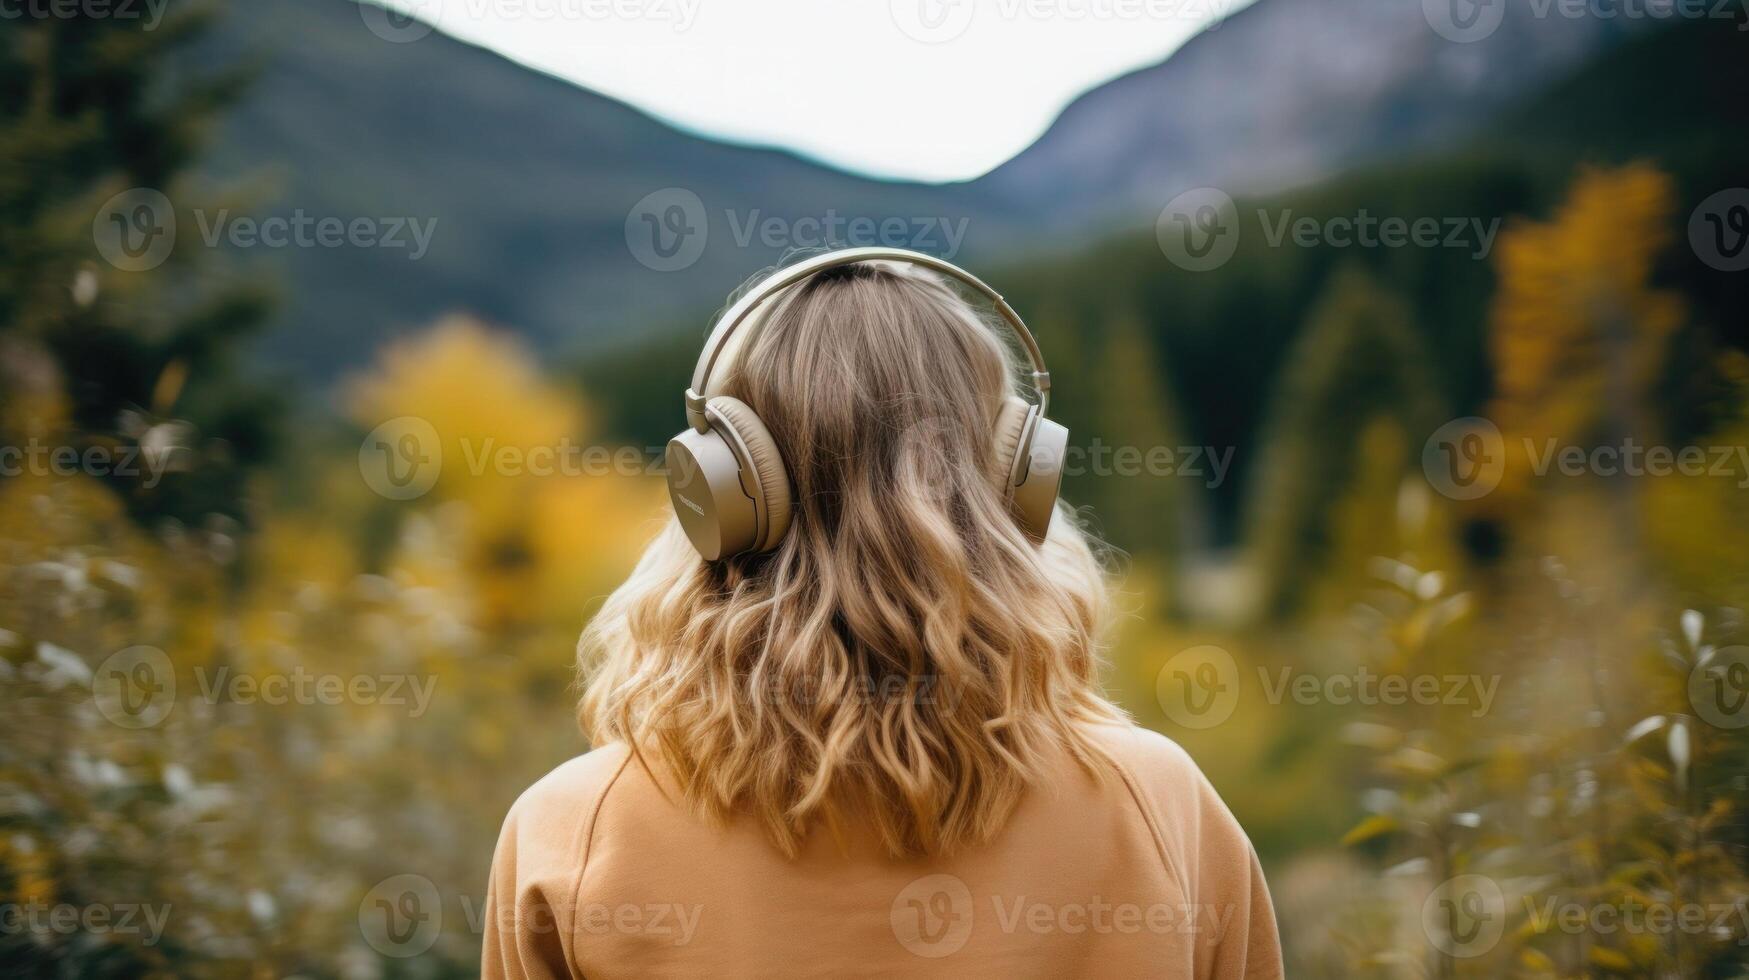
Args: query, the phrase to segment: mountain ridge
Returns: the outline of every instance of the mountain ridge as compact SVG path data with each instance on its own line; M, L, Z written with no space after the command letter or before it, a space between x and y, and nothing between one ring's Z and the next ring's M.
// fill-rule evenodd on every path
M273 267L287 301L260 349L265 359L322 382L361 366L383 342L458 311L516 331L542 352L566 352L695 326L745 277L796 250L838 243L904 245L978 264L1070 250L1108 232L1150 226L1173 186L1193 178L1239 192L1312 180L1398 145L1397 109L1325 70L1330 59L1281 57L1281 71L1233 98L1189 100L1196 112L1149 112L1159 89L1240 87L1231 66L1244 55L1263 59L1302 32L1301 21L1367 10L1344 43L1362 51L1390 33L1439 40L1424 22L1382 12L1381 0L1259 0L1154 66L1138 69L1080 96L1032 145L980 179L942 184L872 179L782 148L726 142L679 127L627 103L438 32L407 44L390 43L369 31L354 0L260 0L233 11L205 54L217 63L270 50L255 87L225 122L208 172L230 183L271 174L278 187L259 202L258 214L415 219L434 226L428 255L369 247L258 249L245 258ZM1356 117L1327 140L1315 124L1269 126L1246 112L1313 68L1331 115ZM1424 143L1481 125L1486 106L1449 100L1447 125ZM1485 64L1508 48L1463 45ZM1579 48L1595 47L1609 32L1587 29Z

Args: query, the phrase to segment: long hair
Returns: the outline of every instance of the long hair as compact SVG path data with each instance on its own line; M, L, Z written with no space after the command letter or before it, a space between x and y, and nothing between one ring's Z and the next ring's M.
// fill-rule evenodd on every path
M1109 762L1086 733L1087 723L1123 718L1099 690L1100 644L1108 602L1106 575L1073 511L1061 503L1042 546L1029 540L1007 508L993 442L998 410L1013 390L1008 348L998 331L934 274L905 264L865 262L820 272L770 300L710 389L742 399L764 420L782 453L794 491L793 523L773 552L712 563L700 559L672 517L584 632L578 658L586 682L579 718L595 745L619 740L672 775L695 810L720 821L749 814L792 856L813 826L871 825L888 853L937 854L989 840L1052 761L1070 758L1097 777Z

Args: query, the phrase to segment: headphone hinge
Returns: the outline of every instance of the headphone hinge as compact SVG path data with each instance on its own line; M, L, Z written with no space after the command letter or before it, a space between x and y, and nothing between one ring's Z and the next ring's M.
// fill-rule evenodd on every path
M1050 400L1051 380L1049 371L1041 370L1035 370L1031 372L1034 387L1038 394L1038 407L1042 416L1048 409Z
M711 430L705 414L707 399L688 386L684 395L686 417L690 426L701 434Z

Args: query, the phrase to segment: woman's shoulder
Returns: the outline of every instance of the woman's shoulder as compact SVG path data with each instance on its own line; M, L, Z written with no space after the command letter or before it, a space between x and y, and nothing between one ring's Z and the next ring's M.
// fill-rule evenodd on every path
M1124 784L1167 851L1178 852L1221 847L1248 853L1251 847L1239 825L1205 773L1184 748L1167 736L1134 724L1101 724L1094 729L1094 741L1106 751L1121 773Z
M1220 922L1210 936L1221 945L1213 975L1283 977L1275 920L1259 858L1245 832L1190 754L1169 737L1134 725L1101 725L1094 736L1120 770L1129 795L1154 834L1167 871L1178 880L1188 901L1212 912Z
M1156 793L1188 792L1196 789L1206 780L1193 758L1176 741L1161 733L1131 723L1106 722L1090 726L1088 730L1094 743L1104 750L1129 779Z
M523 791L511 808L506 819L506 827L574 828L592 821L607 793L626 767L632 756L626 746L616 742L596 747L559 765Z

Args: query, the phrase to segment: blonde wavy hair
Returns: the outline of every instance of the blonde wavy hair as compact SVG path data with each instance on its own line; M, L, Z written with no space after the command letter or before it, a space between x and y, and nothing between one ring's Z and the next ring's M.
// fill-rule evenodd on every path
M699 558L673 517L587 627L578 648L585 689L578 717L595 745L619 740L672 775L695 810L719 821L752 814L784 853L794 855L813 826L871 825L888 852L939 854L988 840L1002 827L1026 788L1065 754L1097 776L1110 764L1086 733L1087 723L1123 718L1099 690L1100 644L1109 600L1105 572L1074 512L1060 503L1043 546L1030 542L1006 507L993 443L998 409L1014 389L1006 337L934 274L908 264L865 262L820 272L772 299L709 387L747 402L769 428L782 452L794 490L794 521L773 552L710 563Z

